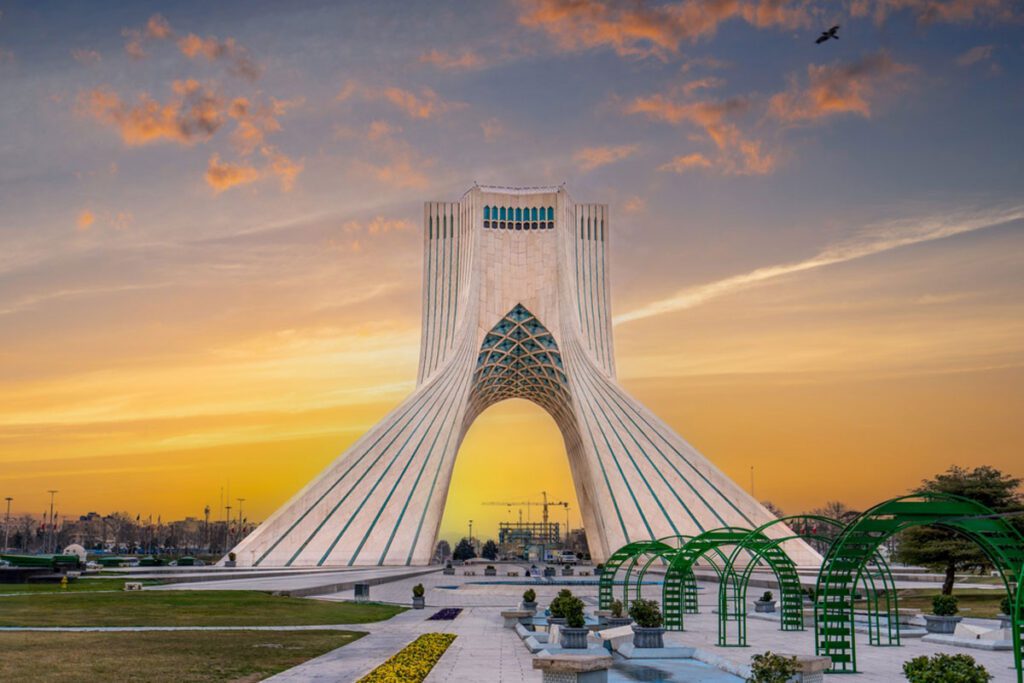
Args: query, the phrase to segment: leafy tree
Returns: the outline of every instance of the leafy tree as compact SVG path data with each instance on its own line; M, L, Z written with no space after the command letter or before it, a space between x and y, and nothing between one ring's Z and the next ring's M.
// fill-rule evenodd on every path
M434 560L443 565L452 555L451 548L447 540L440 540L436 547L434 555Z
M951 595L957 571L980 570L990 566L990 562L977 545L953 531L929 526L911 528L902 534L899 548L896 554L897 560L906 564L923 565L945 573L942 595ZM931 479L923 481L916 493L934 492L952 494L970 498L987 506L997 512L1009 512L1024 509L1020 495L1017 490L1021 481L989 466L983 466L970 470L955 466Z
M456 560L462 560L462 561L475 558L476 554L473 546L468 539L464 538L458 542L453 553L453 558Z
M488 540L484 545L481 551L481 556L485 559L493 561L497 559L499 551L498 547L493 540Z

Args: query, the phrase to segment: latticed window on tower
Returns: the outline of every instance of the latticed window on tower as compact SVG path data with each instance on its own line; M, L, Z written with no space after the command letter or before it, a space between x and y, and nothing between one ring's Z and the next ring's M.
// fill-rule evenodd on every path
M483 227L488 229L531 230L550 230L554 228L554 207L507 207L485 206L483 212Z

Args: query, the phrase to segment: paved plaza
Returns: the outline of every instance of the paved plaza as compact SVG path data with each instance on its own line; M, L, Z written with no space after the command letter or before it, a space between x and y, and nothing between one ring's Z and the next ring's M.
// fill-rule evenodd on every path
M412 610L383 623L360 625L356 629L370 632L361 641L327 654L270 679L277 681L329 680L356 680L424 632L449 632L459 636L431 673L427 681L541 681L541 673L532 669L532 657L513 631L502 628L501 611L516 605L527 586L537 591L539 606L544 607L566 585L587 604L589 610L596 609L598 588L594 577L559 577L551 583L524 578L527 567L501 564L498 577L484 577L482 568L475 569L477 576L463 576L461 567L456 576L444 576L440 571L371 587L372 600L409 604L413 584L425 584L427 610ZM686 632L666 634L666 646L679 645L694 646L737 667L747 666L752 655L766 650L813 655L813 631L781 632L773 622L752 618L748 619L749 648L716 648L717 619L713 611L717 586L701 582L699 595L701 614L686 616ZM902 647L869 647L867 634L858 634L858 681L878 683L902 680L901 663L919 655L941 651L970 654L995 676L995 681L1014 681L1012 653L939 646L908 637ZM453 621L427 621L427 617L442 607L460 607L465 610ZM706 677L665 678L661 680L738 680L713 671ZM314 598L326 600L352 600L353 592L348 590ZM615 671L611 680L635 680ZM519 571L519 577L504 576L509 571ZM651 586L652 595L659 588Z

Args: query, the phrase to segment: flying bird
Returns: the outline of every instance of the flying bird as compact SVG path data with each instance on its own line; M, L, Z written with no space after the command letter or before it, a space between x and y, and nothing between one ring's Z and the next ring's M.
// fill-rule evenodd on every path
M822 32L821 36L816 39L815 43L818 44L824 43L830 39L839 39L837 32L841 26L836 25L827 30Z

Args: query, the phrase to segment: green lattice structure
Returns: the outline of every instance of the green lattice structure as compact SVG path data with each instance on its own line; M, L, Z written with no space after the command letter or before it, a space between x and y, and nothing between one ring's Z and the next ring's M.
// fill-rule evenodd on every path
M740 597L738 578L722 548L740 545L746 541L753 530L739 527L725 527L704 532L691 539L677 551L669 565L664 581L662 602L666 630L684 630L684 600L686 591L685 577L693 574L693 567L702 557L714 568L719 580L719 620L728 620L730 615L745 614L743 606L735 603ZM790 594L795 590L798 611L802 611L802 600L799 582L794 563L779 548L777 552L766 552L762 557L775 574L781 588L790 598L782 607L792 611L793 600ZM784 619L794 619L793 615L784 613Z
M667 566L676 552L693 537L685 535L662 537L656 541L670 546L671 552L648 553L646 561L640 569L634 582L632 578L633 571L639 563L640 557L636 557L627 567L623 583L623 604L629 606L633 600L642 598L642 588L646 574L652 565L657 562ZM692 570L684 580L684 613L698 613L696 580ZM629 591L631 585L634 589L631 595Z
M977 544L999 572L1016 612L1012 617L1013 646L1018 683L1024 683L1022 671L1021 628L1024 623L1024 605L1020 593L1024 568L1024 537L1008 522L981 503L957 496L927 493L907 496L886 501L864 512L851 522L830 547L818 578L815 607L815 629L816 653L832 659L831 673L853 673L857 672L854 618L854 590L879 547L893 535L915 526L932 525L955 531Z
M837 520L819 515L791 515L772 521L753 530L733 548L723 575L732 579L719 584L719 622L718 645L724 647L742 647L747 645L746 614L746 597L750 579L757 566L772 556L783 571L778 573L781 610L781 631L805 630L802 589L798 575L790 570L780 556L785 554L782 547L786 542L799 539L820 541L829 544L833 538L816 532L820 525L830 526L840 531L846 526ZM867 611L870 642L874 645L900 645L900 640L895 586L887 563L880 553L876 553L872 561L874 569L865 573L861 582L867 597ZM767 536L767 531L777 525L782 525L787 531L798 526L805 529L813 525L811 533L797 533L775 538ZM736 568L743 550L751 556L745 567ZM883 627L880 606L885 605L885 628L888 642L882 642ZM736 623L735 640L730 641L729 622Z

